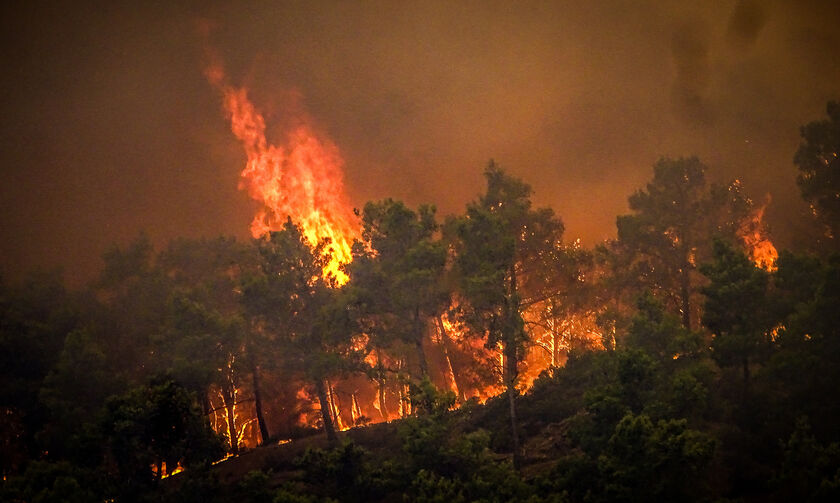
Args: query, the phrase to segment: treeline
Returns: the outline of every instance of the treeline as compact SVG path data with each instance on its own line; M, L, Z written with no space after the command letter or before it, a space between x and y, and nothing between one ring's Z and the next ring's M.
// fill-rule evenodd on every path
M462 214L439 221L432 205L413 209L390 199L368 203L359 213L362 231L343 285L324 273L326 241L313 248L293 221L264 239L243 243L227 238L174 241L157 253L145 237L105 253L101 276L82 292L65 289L58 274L39 274L18 285L0 284L0 400L2 495L11 501L135 501L162 498L162 477L185 468L179 500L191 493L265 501L316 501L322 499L388 501L405 492L408 501L594 501L831 498L840 490L840 430L834 388L840 381L840 289L840 258L835 253L840 215L840 105L829 103L827 119L806 125L796 159L799 186L825 233L801 248L812 252L775 254L757 208L739 182L707 183L704 166L696 157L657 161L651 181L629 197L631 213L617 218L618 237L591 249L563 241L564 225L551 209L532 207L530 186L491 163L485 171L486 189ZM207 478L210 463L258 444L324 431L331 444L338 447L337 429L408 417L395 440L404 456L384 461L352 445L310 452L299 461L305 475L294 485L275 489L268 476L255 474L240 486L221 489Z

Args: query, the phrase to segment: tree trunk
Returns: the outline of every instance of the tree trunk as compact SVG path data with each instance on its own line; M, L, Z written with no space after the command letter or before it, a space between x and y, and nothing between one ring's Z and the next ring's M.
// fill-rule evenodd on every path
M386 421L388 420L388 414L386 406L386 397L385 399L386 386L384 376L380 375L378 379L378 385L379 389L378 396L379 409L382 419Z
M415 308L414 319L414 342L417 354L420 373L420 379L428 377L428 369L426 357L423 347L423 336L422 325L419 313L419 308Z
M264 444L269 441L269 432L263 414L261 396L261 392L259 380L259 368L256 364L252 364L252 380L255 403L255 410L262 441L261 443Z
M351 426L356 426L358 418L361 417L361 413L360 408L357 401L355 391L351 395Z
M377 373L378 395L379 412L384 421L388 421L388 414L386 404L386 399L385 394L386 390L385 375L385 371L380 351L377 349L376 353L377 363Z
M441 316L439 314L436 321L440 332L444 355L448 364L456 394L462 401L466 401L466 396L465 391L459 381L457 372L451 358L450 353L451 340L450 339L443 324Z
M405 417L408 415L407 410L408 401L405 392L405 385L403 381L404 375L403 371L406 365L404 361L400 359L397 362L397 368L398 372L397 379L398 411L399 417Z
M325 384L323 379L316 379L316 389L320 405L323 423L328 442L332 446L337 446L337 437L332 418L331 407L330 401L328 399Z
M516 271L514 266L510 267L510 283L509 298L505 305L505 320L503 330L503 353L504 357L503 370L503 376L508 397L511 428L511 438L513 453L513 463L516 470L521 469L521 456L516 409L516 398L518 391L515 386L518 374L518 360L516 335L520 327L517 318L519 312Z
M335 428L340 430L344 428L341 413L340 404L337 399L334 389L329 379L325 379L327 391L327 395L330 406L330 411L332 414L333 423Z
M232 455L236 455L239 453L238 444L238 435L236 430L235 417L235 389L223 389L222 392L227 421L231 452Z
M518 471L521 467L521 454L518 430L518 424L515 401L518 391L516 387L517 368L516 348L515 344L505 344L504 353L505 351L505 376L506 392L508 396L511 428L511 436L513 455L514 468Z
M418 337L420 338L415 339L415 346L417 354L419 364L420 376L421 380L428 376L428 371L427 364L423 347L422 342L422 337Z
M399 411L400 417L408 417L411 413L411 406L409 388L407 384L403 382L399 382L398 385Z

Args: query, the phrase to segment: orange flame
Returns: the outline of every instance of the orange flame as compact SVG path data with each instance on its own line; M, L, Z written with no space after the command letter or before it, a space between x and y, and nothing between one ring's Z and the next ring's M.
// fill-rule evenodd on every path
M170 471L168 469L165 461L161 463L161 473L160 475L162 479L167 478L173 475L180 473L184 471L184 469L180 462L178 462L175 468ZM152 471L157 474L158 467L156 466L152 466Z
M530 338L532 343L522 365L519 382L517 388L522 392L527 392L542 373L565 365L569 352L575 349L590 351L605 350L602 328L597 325L597 313L593 311L560 313L554 314L551 306L537 306L536 308L544 311L542 315L533 311L525 313L526 322L531 326Z
M750 258L756 266L772 272L776 269L776 261L778 258L778 252L770 239L769 239L766 226L763 221L764 212L770 201L770 196L768 194L763 205L755 208L751 215L742 222L737 234L744 244Z
M231 131L241 142L247 157L247 164L241 173L240 188L246 190L251 197L263 205L252 221L250 228L252 235L257 238L267 235L270 231L280 230L289 217L300 226L307 241L314 246L326 240L325 254L330 258L324 270L325 277L333 275L339 285L346 283L349 277L340 268L352 260L351 244L359 232L359 225L345 194L343 184L343 160L338 149L331 141L316 134L304 113L297 117L299 124L286 132L285 142L278 144L271 143L266 136L266 123L263 116L249 99L247 89L235 87L227 83L223 67L216 61L205 68L205 77L223 93L224 107L231 124Z

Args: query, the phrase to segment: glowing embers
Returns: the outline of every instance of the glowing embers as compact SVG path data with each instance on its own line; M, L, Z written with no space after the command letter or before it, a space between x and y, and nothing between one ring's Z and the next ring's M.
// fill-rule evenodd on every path
M228 85L222 65L216 61L204 70L209 81L223 93L224 107L231 124L231 131L241 142L247 157L247 163L241 174L240 187L263 206L252 221L250 229L253 237L262 237L271 231L280 230L289 218L301 227L306 238L312 246L323 242L327 243L324 253L330 258L323 274L334 276L339 284L345 284L348 278L340 267L352 260L351 245L359 233L359 225L344 192L342 167L343 160L337 147L328 139L316 133L307 114L300 112L295 114L295 126L288 129L281 142L273 143L266 137L266 123L263 116L249 99L247 89Z

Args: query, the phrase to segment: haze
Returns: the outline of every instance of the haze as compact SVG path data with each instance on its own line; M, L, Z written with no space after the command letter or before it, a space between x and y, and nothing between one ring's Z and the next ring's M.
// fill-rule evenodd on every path
M222 112L219 96L201 74L208 43L222 56L235 85L247 85L270 123L282 124L289 92L296 92L320 129L338 145L345 160L345 186L354 205L386 197L436 204L441 214L458 212L482 190L481 172L490 157L534 186L538 203L552 206L565 222L567 238L592 243L615 236L615 216L627 211L627 197L651 177L651 165L661 156L699 155L717 180L739 177L755 200L772 195L768 218L775 238L783 248L803 207L796 186L792 157L799 142L799 126L824 116L826 101L840 98L840 3L829 1L607 2L347 2L163 2L61 6L32 2L5 2L2 11L2 113L0 117L0 256L4 278L16 278L30 268L61 266L72 283L92 278L101 263L100 254L112 243L124 244L144 229L159 246L177 236L247 235L255 204L236 187L246 158ZM204 40L196 26L209 23L215 27Z

